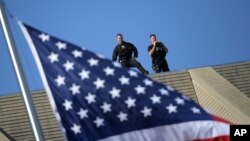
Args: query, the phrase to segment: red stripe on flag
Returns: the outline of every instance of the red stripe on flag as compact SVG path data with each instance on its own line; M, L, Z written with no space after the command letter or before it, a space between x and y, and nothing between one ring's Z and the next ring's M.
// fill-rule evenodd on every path
M196 140L191 140L194 141L230 141L230 136L221 136L213 138L202 139Z
M211 115L212 118L217 121L226 123L231 124L232 124L232 123L226 120L214 115Z

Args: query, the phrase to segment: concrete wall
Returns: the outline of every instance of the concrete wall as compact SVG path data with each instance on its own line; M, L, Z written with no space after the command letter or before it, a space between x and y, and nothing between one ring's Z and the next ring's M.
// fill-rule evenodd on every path
M244 62L232 64L225 65L213 67L214 69L215 70L222 76L237 88L248 97L250 98L250 61L246 62Z
M6 96L1 96L0 99L0 127L2 128L17 141L35 141L32 131L28 118L27 114L21 95L17 94L16 95ZM39 118L42 128L46 141L62 141L63 137L57 125L57 123L55 119L51 109L46 95L45 92L37 92L33 94L32 95L33 99Z
M195 91L198 98L199 104L201 105L216 115L221 117L235 124L250 124L250 98L249 98L233 85L218 73L212 68L209 67L205 68L195 69L189 70L190 75L192 79Z
M0 141L16 141L9 135L8 135L0 126Z

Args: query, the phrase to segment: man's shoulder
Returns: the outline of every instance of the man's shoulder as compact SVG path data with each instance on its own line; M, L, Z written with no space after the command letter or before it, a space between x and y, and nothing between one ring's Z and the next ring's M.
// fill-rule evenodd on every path
M131 46L135 46L131 43L129 42L125 42L124 40L123 44Z
M153 45L151 43L148 47L148 51L152 49Z
M159 46L163 46L165 45L161 42L159 40L156 44Z
M118 43L117 46L116 44L114 49L116 49L120 46L119 45Z

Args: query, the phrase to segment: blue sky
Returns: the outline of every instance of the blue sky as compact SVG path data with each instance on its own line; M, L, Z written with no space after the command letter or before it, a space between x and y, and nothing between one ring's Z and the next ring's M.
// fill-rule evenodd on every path
M97 53L101 53L108 58L111 58L113 49L116 44L115 34L122 33L125 40L132 43L138 48L139 54L139 60L144 67L152 73L151 64L151 59L147 53L147 47L149 44L149 34L155 33L160 41L166 44L169 50L167 58L171 71L185 70L186 69L250 60L250 0L153 0L123 0L110 0L106 1L90 0L77 0L73 1L65 0L45 0L41 1L27 0L5 0L6 5L12 14L24 22L32 26L58 37L86 48ZM19 53L24 67L29 86L31 90L42 89L43 87L34 62L26 42L15 21L10 18L11 26ZM3 36L2 29L0 29L0 80L0 94L4 94L13 93L19 91L14 72Z

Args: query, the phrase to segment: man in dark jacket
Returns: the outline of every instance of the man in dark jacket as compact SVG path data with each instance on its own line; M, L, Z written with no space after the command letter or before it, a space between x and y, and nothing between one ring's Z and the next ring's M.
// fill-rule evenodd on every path
M156 35L155 34L151 34L150 37L151 44L148 48L148 52L152 59L152 66L153 70L157 73L170 71L169 70L168 64L167 62L165 58L165 57L168 52L168 50L162 42L157 41Z
M116 61L118 56L120 58L118 59L121 64L122 65L126 67L136 67L140 72L144 74L148 74L148 71L143 68L142 66L136 59L138 56L138 52L136 47L132 44L123 40L123 38L122 34L117 34L117 39L118 43L115 48L113 52L112 59L112 61Z

